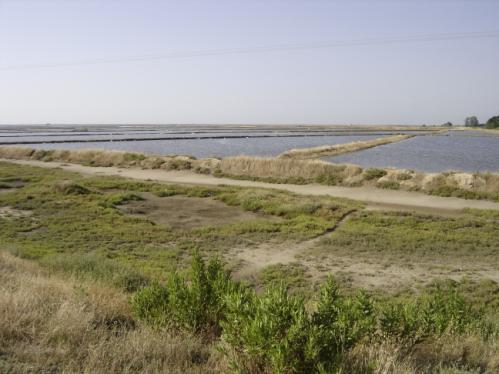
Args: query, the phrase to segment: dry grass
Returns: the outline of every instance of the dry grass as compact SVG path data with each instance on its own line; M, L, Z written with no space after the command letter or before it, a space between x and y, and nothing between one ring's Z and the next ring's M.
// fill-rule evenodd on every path
M403 346L400 342L388 339L377 344L361 343L349 352L342 366L342 372L348 373L397 374L438 373L497 373L499 369L499 345L497 341L484 344L482 340L474 336L452 337L444 336L434 340L413 345Z
M223 361L212 347L191 336L174 336L137 325L131 316L126 295L119 291L94 283L83 283L50 276L33 264L0 252L0 372L120 373L197 372L202 373L223 371Z
M413 135L396 135L394 136L386 137L363 141L359 141L341 144L331 145L327 145L309 148L293 149L287 151L277 156L280 158L300 158L298 159L316 158L326 156L333 156L362 150L407 139L413 137Z
M147 156L141 153L107 150L80 149L74 150L36 150L28 148L15 146L2 146L0 149L0 157L11 159L30 159L50 162L53 161L82 164L94 166L111 167L111 166L128 168L133 167L148 169L164 169L168 170L177 169L190 169L199 166L209 165L212 160L206 159L201 162L190 156L183 156L179 155L169 156Z
M235 157L229 157L221 160L218 166L219 170L224 174L239 176L248 176L262 178L302 178L305 180L312 180L316 178L320 175L326 175L324 174L346 176L359 174L362 168L346 165L337 165L318 160L305 160L287 159L240 156Z
M179 170L192 170L196 172L243 179L254 179L279 183L318 183L330 185L357 186L365 185L386 188L425 192L430 194L478 199L499 200L499 173L464 173L458 172L426 173L394 169L363 169L357 165L336 164L314 159L299 159L320 156L320 152L343 152L356 150L405 139L409 135L397 135L397 136L364 142L357 142L334 146L289 151L287 156L272 158L243 156L229 157L221 160L212 158L198 159L187 156L147 156L143 154L118 151L92 150L37 150L14 146L0 147L0 158L13 159L25 159L83 164L91 166L110 166L128 168ZM380 175L371 171L381 171Z

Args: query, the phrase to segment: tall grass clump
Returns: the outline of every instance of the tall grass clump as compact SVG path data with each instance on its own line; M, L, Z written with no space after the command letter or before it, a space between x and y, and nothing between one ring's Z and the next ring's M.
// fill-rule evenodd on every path
M218 166L218 170L222 175L237 176L244 176L262 178L274 178L279 179L284 182L291 179L301 178L306 181L311 182L322 176L335 175L339 181L348 176L344 174L353 171L345 165L337 165L318 160L300 160L290 159L238 156L225 158L221 160Z

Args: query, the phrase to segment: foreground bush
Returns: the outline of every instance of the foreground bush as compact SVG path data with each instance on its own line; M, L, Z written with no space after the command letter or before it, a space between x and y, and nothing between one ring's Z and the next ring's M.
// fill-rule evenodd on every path
M146 288L137 293L133 301L133 308L137 317L156 327L168 327L191 332L201 333L210 338L220 337L220 346L235 371L244 372L300 373L311 372L332 372L339 369L351 350L361 343L366 343L378 345L387 340L399 341L401 346L410 347L426 339L447 336L476 335L486 340L497 334L497 329L487 322L482 312L473 308L455 290L441 289L422 295L415 300L395 302L391 301L377 301L363 292L352 295L343 295L331 277L322 287L312 309L302 297L290 294L283 286L273 286L260 296L252 289L231 280L218 260L212 258L207 266L197 253L192 264L190 282L175 273L164 286L157 285Z
M176 273L171 275L166 285L156 285L142 289L135 296L132 301L133 310L138 317L157 327L171 327L197 333L202 332L210 336L216 336L220 334L220 322L225 313L225 297L228 293L233 292L237 289L238 285L230 280L230 274L226 272L218 259L212 258L206 265L199 253L195 253L192 263L190 282L184 277Z

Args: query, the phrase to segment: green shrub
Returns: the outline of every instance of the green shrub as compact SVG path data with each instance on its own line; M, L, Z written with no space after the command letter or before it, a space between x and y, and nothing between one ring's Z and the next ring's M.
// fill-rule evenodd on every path
M312 363L308 351L314 348L307 345L310 322L302 299L288 294L284 287L272 287L261 296L257 296L253 291L233 292L227 296L226 320L222 323L223 331L222 339L224 344L224 353L229 356L232 368L240 372L274 372L278 373L305 372L310 372Z
M404 173L402 173L397 175L397 180L399 181L403 181L412 179L412 174L408 172Z
M433 336L439 336L445 334L462 334L473 331L485 336L491 334L491 328L485 320L483 311L474 309L455 289L448 288L444 289L439 288L434 292L422 295L413 302L404 301L397 303L388 303L382 306L379 320L382 334L390 336L396 336L407 339L416 340Z
M316 177L315 182L318 183L328 185L338 185L342 183L344 178L340 175L336 174L329 174L323 173Z
M133 201L140 201L144 200L142 197L136 194L132 193L118 193L114 194L111 194L105 197L104 201L98 203L102 206L111 208L120 205Z
M55 191L61 193L68 195L82 195L89 194L90 192L87 188L75 183L76 182L70 181L61 181L63 182L56 183L54 186Z
M145 159L146 157L145 155L140 153L136 153L126 152L123 156L124 160L128 162L133 161L140 161Z
M272 285L261 296L253 290L231 280L219 261L214 258L206 265L197 252L192 261L190 281L176 274L172 275L166 285L153 285L138 292L131 302L136 317L156 327L169 327L196 333L211 338L220 336L222 350L229 360L233 369L239 372L272 372L279 373L336 372L341 366L348 351L361 342L378 342L387 339L394 339L413 344L424 339L450 334L456 336L467 334L477 334L485 338L497 335L497 328L486 321L482 310L476 310L453 288L440 287L413 300L391 301L376 301L362 291L349 295L342 295L332 277L322 286L314 308L307 308L302 297L290 294L283 285Z
M490 193L478 191L468 190L453 186L448 185L444 185L433 188L428 191L429 195L433 195L447 197L454 197L468 199L482 199L499 200L499 194L495 193Z
M307 312L302 298L289 295L284 286L272 286L263 296L258 296L252 291L233 293L227 296L227 311L226 320L222 323L223 331L222 339L225 345L225 352L229 357L234 368L241 372L249 371L285 373L300 372L331 372L339 367L345 351L355 345L360 339L374 331L376 324L373 301L365 294L360 293L353 297L342 297L331 277L322 288L315 313L311 314Z
M369 168L364 171L363 176L364 180L371 180L378 179L386 175L387 173L385 170L377 168Z
M132 305L137 317L152 325L159 327L167 326L186 331L206 334L208 336L218 336L220 332L220 322L224 315L226 293L239 287L237 283L230 281L230 274L224 270L221 262L214 257L206 265L197 251L193 258L189 282L185 277L175 273L171 275L166 285L148 287L138 292L132 300Z
M391 189L398 190L400 187L400 183L396 181L380 181L382 182L377 182L376 186L380 188L387 189Z
M169 313L169 297L168 288L159 284L155 284L141 290L134 295L132 306L133 311L136 317L153 326L163 326L167 324L167 320Z
M317 309L311 316L312 328L309 344L314 348L314 359L316 368L326 372L330 372L339 365L343 357L344 352L355 345L359 340L375 331L376 325L376 319L374 303L368 295L361 291L353 296L346 297L341 295L337 286L333 279L329 278L321 289Z

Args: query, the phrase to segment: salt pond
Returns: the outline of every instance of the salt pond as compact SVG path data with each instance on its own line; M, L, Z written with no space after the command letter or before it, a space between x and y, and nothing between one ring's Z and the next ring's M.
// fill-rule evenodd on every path
M417 170L426 172L461 171L472 172L499 171L499 136L491 135L479 132L450 131L447 135L438 135L417 136L403 141L380 146L357 152L324 158L325 160L336 163L351 163L366 167L391 167Z

